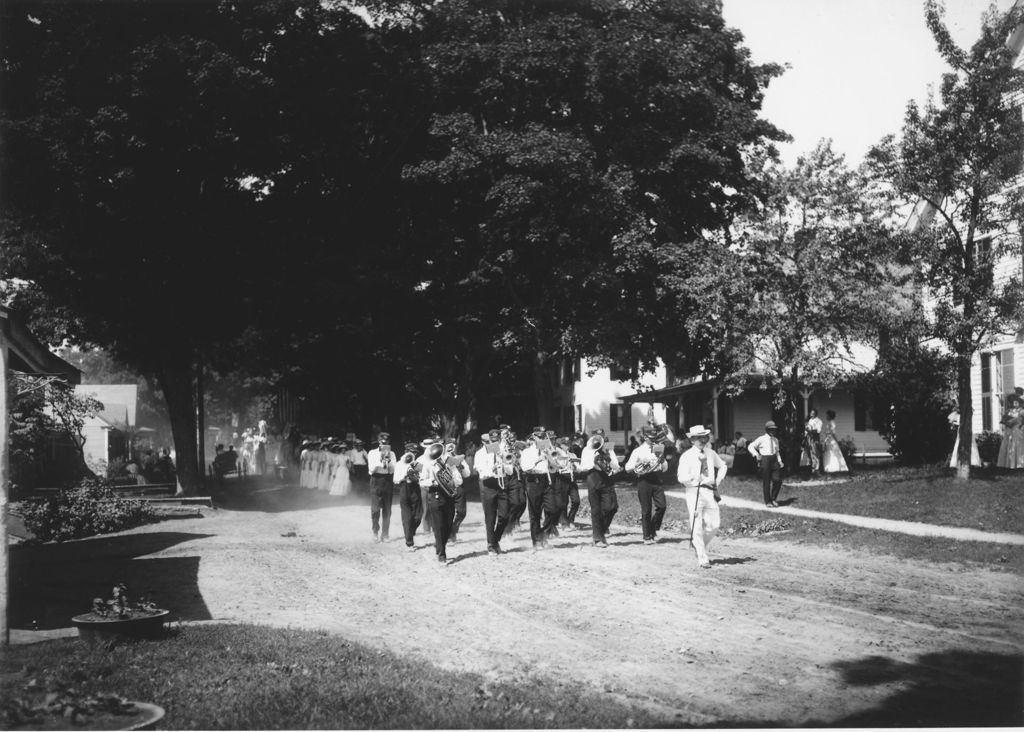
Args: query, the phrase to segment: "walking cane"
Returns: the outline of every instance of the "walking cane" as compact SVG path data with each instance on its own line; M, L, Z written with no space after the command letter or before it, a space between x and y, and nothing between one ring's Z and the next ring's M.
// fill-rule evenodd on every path
M693 519L691 527L690 542L692 548L696 549L694 542L693 534L695 529L695 525L698 513L698 508L700 487L700 483L698 480L697 493L694 506L693 514Z

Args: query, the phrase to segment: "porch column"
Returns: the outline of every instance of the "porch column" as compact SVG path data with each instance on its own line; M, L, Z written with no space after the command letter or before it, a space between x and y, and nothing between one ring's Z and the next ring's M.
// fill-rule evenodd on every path
M720 392L717 386L712 386L712 402L713 424L714 439L720 439L719 430L719 423L718 400Z
M805 422L809 415L810 406L809 405L811 396L814 392L814 390L809 388L804 388L800 393L804 399L804 403L803 418Z
M2 314L0 322L0 645L7 647L10 642L8 619L9 589L9 558L7 516L9 508L8 488L9 484L8 371L8 348L6 332L7 328L6 314Z

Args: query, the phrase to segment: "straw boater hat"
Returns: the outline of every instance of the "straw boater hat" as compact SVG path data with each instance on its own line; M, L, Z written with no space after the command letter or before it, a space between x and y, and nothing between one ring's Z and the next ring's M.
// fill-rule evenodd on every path
M712 432L702 425L694 425L688 430L686 437L690 439L701 437L709 437Z

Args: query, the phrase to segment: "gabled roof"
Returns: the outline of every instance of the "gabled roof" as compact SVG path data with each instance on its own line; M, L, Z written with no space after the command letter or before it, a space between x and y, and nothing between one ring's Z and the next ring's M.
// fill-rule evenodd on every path
M80 384L75 387L76 394L92 396L103 404L103 408L99 415L107 422L113 426L120 426L135 427L138 396L138 384L130 384L113 385L107 384Z

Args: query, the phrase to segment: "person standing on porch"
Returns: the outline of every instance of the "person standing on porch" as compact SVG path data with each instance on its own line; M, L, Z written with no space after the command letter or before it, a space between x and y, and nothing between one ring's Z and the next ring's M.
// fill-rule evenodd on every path
M777 426L774 421L770 420L765 423L765 434L754 440L748 447L748 451L753 457L758 466L761 473L763 486L763 496L766 507L778 507L777 499L782 483L781 471L784 467L777 435Z

